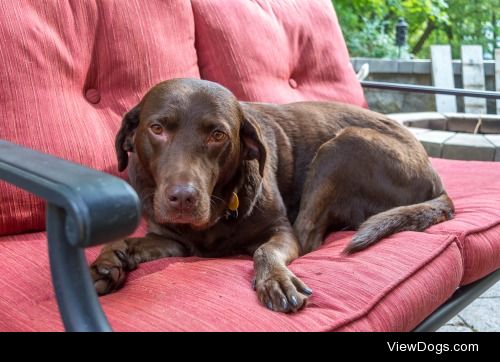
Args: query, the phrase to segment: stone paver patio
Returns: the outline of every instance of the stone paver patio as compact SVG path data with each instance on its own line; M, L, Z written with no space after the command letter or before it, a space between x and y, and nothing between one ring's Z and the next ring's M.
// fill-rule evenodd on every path
M472 303L444 326L439 329L438 332L500 332L500 282L499 282L491 288Z

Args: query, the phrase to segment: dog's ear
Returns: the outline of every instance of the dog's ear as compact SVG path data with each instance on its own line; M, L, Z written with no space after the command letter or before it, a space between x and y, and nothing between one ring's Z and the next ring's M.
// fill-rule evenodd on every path
M118 162L118 168L120 172L126 168L128 164L128 152L134 152L134 141L135 131L139 123L140 106L137 105L124 115L122 122L121 127L118 132L115 139L115 146L116 154Z
M250 160L257 159L259 163L259 172L262 178L263 177L267 154L266 148L265 146L261 129L255 119L251 115L244 114L243 121L240 132L240 137L243 147L242 151L244 160Z

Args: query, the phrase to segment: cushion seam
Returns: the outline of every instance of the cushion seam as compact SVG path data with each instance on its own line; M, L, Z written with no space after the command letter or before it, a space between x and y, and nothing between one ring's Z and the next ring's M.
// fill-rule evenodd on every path
M460 283L462 286L465 276L465 255L464 250L466 247L465 242L467 237L473 234L479 234L483 232L488 231L496 227L500 226L500 221L496 221L486 226L478 227L473 229L459 232L453 232L439 231L434 233L426 232L427 234L434 235L455 235L458 240L457 246L458 245L460 253L462 259L462 263L464 270Z
M477 227L470 230L462 231L428 231L424 232L427 234L434 235L454 235L465 240L465 238L469 235L474 233L478 233L490 230L491 229L500 225L500 221L496 221L489 224L486 226Z

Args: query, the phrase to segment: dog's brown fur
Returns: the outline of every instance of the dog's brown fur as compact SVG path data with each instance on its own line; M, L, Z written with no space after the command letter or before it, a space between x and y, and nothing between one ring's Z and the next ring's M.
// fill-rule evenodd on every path
M119 288L125 281L126 273L142 262L169 256L223 256L243 253L253 255L256 273L254 286L261 302L272 310L285 312L296 311L304 306L312 291L286 267L302 253L310 252L320 245L329 230L352 229L359 230L345 250L349 253L367 247L383 237L402 230L423 230L431 225L452 218L454 209L423 148L408 130L383 115L340 103L304 102L281 105L238 102L228 90L212 82L186 79L176 79L157 84L125 117L115 142L120 171L129 166L130 180L141 198L144 215L148 221L149 233L143 238L128 239L107 245L90 268L98 294L106 294ZM225 218L233 191L238 195L240 202L237 219ZM186 193L181 204L175 193L177 189Z

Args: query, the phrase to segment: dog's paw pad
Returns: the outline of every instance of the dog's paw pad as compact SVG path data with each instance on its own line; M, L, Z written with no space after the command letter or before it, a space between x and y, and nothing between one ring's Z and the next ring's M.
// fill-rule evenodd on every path
M112 257L110 261L101 257L90 266L90 271L94 286L98 295L103 295L108 294L116 290L122 286L125 280L126 272L120 260L115 260Z
M305 285L302 281L285 268L284 270L279 270L272 273L265 279L257 281L255 285L258 297L262 304L271 310L285 313L296 312L305 306L309 297L312 293L312 290Z

